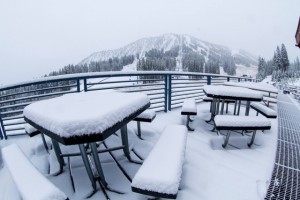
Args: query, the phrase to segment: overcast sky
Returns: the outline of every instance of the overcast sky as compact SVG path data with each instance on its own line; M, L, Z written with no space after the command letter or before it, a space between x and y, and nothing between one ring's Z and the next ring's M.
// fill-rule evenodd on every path
M295 47L295 34L300 14L300 0L294 0L172 0L53 0L0 0L0 84L7 84L36 78L69 64L76 64L94 52L119 48L138 39L151 36L157 36L167 33L189 34L207 42L224 45L234 49L242 49L270 60L277 45L285 44L291 63L298 55L300 59L300 49Z

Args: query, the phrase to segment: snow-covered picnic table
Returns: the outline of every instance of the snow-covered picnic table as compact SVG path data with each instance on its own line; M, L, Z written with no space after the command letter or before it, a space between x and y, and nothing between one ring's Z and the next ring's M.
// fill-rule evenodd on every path
M207 85L203 87L203 89L204 93L209 97L213 98L212 104L212 108L211 117L210 121L213 120L215 115L219 114L219 110L220 102L222 102L221 109L221 114L223 114L224 105L224 101L227 99L231 99L236 101L234 114L236 114L236 106L238 100L239 104L237 113L239 114L240 104L241 106L241 101L246 101L246 108L245 115L249 115L250 106L250 102L253 101L261 101L264 95L260 92L252 90L247 88L239 87L228 86L216 85Z
M130 153L128 145L127 127L127 123L136 117L150 106L150 100L145 94L135 93L124 93L111 91L107 92L99 91L89 92L69 94L55 98L41 101L31 104L24 109L24 117L27 122L34 127L51 138L53 144L53 148L55 152L60 165L61 172L64 164L63 156L68 156L67 154L62 155L59 145L59 143L66 145L79 145L80 153L82 157L94 190L96 187L96 182L91 169L87 155L89 153L84 144L89 143L93 158L102 183L106 186L106 183L99 158L95 142L104 140L121 128L122 145L111 149L116 150L122 149L129 160L130 158Z
M259 91L268 93L268 96L272 96L270 95L273 94L277 95L278 93L278 89L272 85L264 83L245 82L226 82L222 84L226 86L228 86L241 87L250 89Z

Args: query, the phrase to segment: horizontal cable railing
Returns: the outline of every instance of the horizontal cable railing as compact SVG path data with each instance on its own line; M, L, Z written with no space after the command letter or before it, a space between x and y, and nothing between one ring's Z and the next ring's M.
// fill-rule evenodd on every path
M10 135L25 134L25 123L23 113L23 109L29 104L42 100L57 97L66 94L80 92L85 92L101 90L113 90L125 92L142 92L149 96L151 104L150 109L157 111L162 111L166 112L182 105L185 98L195 98L196 102L201 102L204 96L203 90L203 86L208 84L219 85L228 81L257 81L246 77L239 77L200 73L150 71L152 72L108 72L86 73L48 77L20 83L0 87L0 138L3 139Z

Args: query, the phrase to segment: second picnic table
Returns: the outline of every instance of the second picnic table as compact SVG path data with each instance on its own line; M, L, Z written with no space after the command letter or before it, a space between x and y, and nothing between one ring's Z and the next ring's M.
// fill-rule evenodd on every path
M207 85L203 87L203 89L204 93L209 97L213 98L212 104L211 119L209 119L213 121L215 116L220 113L219 112L219 107L221 102L221 113L219 114L223 114L224 105L225 99L231 99L236 101L236 104L238 100L239 101L239 105L238 109L240 108L241 102L242 101L246 101L246 105L245 116L249 115L250 106L250 102L253 101L261 101L264 95L260 92L256 91L246 88L229 86L215 85Z

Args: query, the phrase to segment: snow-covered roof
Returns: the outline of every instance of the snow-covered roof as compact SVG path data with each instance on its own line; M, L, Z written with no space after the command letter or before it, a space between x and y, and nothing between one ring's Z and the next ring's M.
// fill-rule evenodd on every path
M145 106L150 102L149 98L144 94L136 93L125 93L109 91L104 92L94 91L95 92L69 94L59 97L34 103L24 108L24 116L28 119L49 131L65 138L77 135L76 136L100 133L104 131Z

